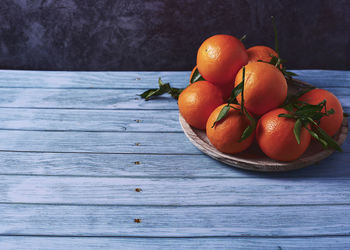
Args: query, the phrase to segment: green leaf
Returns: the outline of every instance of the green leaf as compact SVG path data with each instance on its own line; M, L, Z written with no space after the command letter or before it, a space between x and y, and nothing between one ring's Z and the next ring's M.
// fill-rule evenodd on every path
M150 89L146 91L139 95L141 96L141 97L147 100L148 100L148 97L152 95L154 92L158 91L158 89Z
M246 39L247 35L248 34L244 34L240 39L241 43L242 42Z
M242 82L240 84L242 83L242 87L240 88L242 88L240 92L241 94L241 112L243 115L245 110L244 103L244 90L245 74L245 66L243 66L242 75Z
M178 100L179 96L184 89L172 88L170 90L170 94L174 99Z
M284 74L291 77L293 76L297 76L299 75L295 73L290 71L285 71Z
M169 83L163 83L163 82L160 77L158 80L159 89L151 89L147 90L141 94L139 95L147 101L150 99L163 94L167 93L171 94L171 95L174 99L178 99L179 95L184 90L180 88L172 88Z
M295 116L294 116L290 114L286 114L282 113L278 115L278 117L282 117L295 119Z
M241 142L249 137L255 130L256 126L256 122L254 118L245 110L245 115L250 121L250 126L249 124L245 130L244 130L240 139L239 142Z
M231 105L225 105L221 110L215 122L213 123L212 128L220 121L225 118L229 111L231 107L229 106Z
M318 141L323 145L323 147L327 148L328 147L328 143L324 140L319 137L315 132L311 130L306 127L305 127L313 138L314 138Z
M268 63L276 67L280 66L278 65L280 62L279 58L273 55L272 54L270 62Z
M233 103L238 104L237 100L236 102L236 97L240 94L241 94L244 88L244 79L245 69L244 67L243 72L244 70L242 80L231 92L231 94L228 100L228 103L231 104Z
M230 98L234 99L242 92L244 83L243 81L240 83L232 90Z
M326 142L327 142L329 148L334 149L338 151L342 152L342 150L341 148L334 139L327 134L322 128L317 125L314 126L314 127L316 130L316 132L320 138Z
M313 126L312 125L313 133L314 131L317 135L319 139L318 140L327 148L329 148L342 152L342 150L341 148L334 139L325 132L315 121L310 118L308 118L308 122L309 120ZM313 137L316 139L318 138Z
M300 136L302 125L302 123L300 119L297 119L295 123L293 131L296 139L297 143L300 144Z
M199 72L197 66L193 74L191 80L190 78L190 83L194 83L198 81L205 81L205 80L201 75Z
M332 108L326 112L327 116L335 113L334 109Z

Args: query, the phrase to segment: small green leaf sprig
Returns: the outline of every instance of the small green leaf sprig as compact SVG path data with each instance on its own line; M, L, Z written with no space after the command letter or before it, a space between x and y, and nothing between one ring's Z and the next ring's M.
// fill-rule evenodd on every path
M159 88L155 89L150 89L146 91L139 95L147 101L154 97L162 95L166 93L170 94L173 98L177 100L179 96L184 89L180 88L174 88L170 86L170 83L163 83L163 82L159 76L158 82L159 86Z
M205 80L201 75L199 72L197 66L190 80L191 85L192 84L198 81L205 81Z
M342 151L341 147L337 143L334 139L325 132L319 125L321 118L325 116L329 116L335 113L333 109L327 110L326 99L316 105L309 104L298 100L293 99L292 101L287 104L283 106L289 113L282 113L278 116L292 119L296 120L293 130L297 143L300 144L300 134L303 127L310 133L310 135L322 144L324 148L329 149L333 149L338 151Z
M173 98L177 100L179 96L184 89L185 88L175 88L171 87L170 83L163 83L163 82L159 76L158 82L159 88L149 89L141 94L139 95L147 101L153 98L167 93L171 95ZM190 80L190 84L200 81L204 81L206 80L202 77L197 68L196 68Z
M224 106L219 113L217 118L213 124L211 128L215 127L217 123L225 119L225 118L228 114L230 109L240 110L241 115L245 116L249 119L250 123L245 129L242 134L240 139L239 142L241 142L249 137L255 130L256 126L256 122L254 118L248 113L244 106L244 92L245 72L245 68L243 65L242 74L242 81L232 90L231 95L228 101L227 105ZM236 98L240 93L241 95L241 103L240 108L235 108L237 107L232 106L232 104L237 103Z
M277 30L275 22L274 16L271 16L272 23L274 32L274 36L275 50L278 56L277 56L270 54L271 58L272 59L268 62L262 60L258 60L259 62L263 62L268 63L274 66L281 71L281 72L285 77L287 79L292 79L293 76L297 76L297 74L287 70L285 66L286 60L284 60L280 58L278 37Z

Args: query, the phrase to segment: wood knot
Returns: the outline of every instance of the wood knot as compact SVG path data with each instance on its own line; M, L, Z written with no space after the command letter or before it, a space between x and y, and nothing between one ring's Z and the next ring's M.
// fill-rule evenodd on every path
M135 221L133 222L137 223L141 223L141 219L137 218L133 220Z
M135 188L135 191L138 192L142 192L142 189L140 188Z
M134 121L137 123L141 123L142 121L143 120L138 120L138 119Z
M135 161L134 164L136 165L140 165L140 161Z
M140 146L140 143L135 143L135 146Z

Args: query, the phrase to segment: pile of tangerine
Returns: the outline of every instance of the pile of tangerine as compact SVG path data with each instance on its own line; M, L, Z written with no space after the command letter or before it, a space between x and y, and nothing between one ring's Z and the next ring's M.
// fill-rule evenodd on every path
M192 83L182 91L178 100L179 110L186 122L197 129L206 130L207 137L213 146L223 153L234 154L244 151L252 144L255 138L262 151L272 159L280 161L292 161L298 159L307 149L311 140L310 127L301 127L298 143L294 131L296 120L279 116L282 113L289 114L288 110L281 108L287 97L288 85L285 77L278 67L268 63L273 56L278 57L277 53L272 48L265 46L255 46L246 50L242 42L238 39L229 35L214 35L203 42L197 53L197 64L193 70L190 79L192 79L193 74L198 70L203 80ZM331 92L321 89L314 89L299 97L300 101L314 105L326 100L327 108L335 110L332 115L323 116L318 122L320 127L330 136L334 136L340 128L343 120L343 109L338 99ZM244 107L251 117L258 119L255 131L241 141L242 132L254 122L241 112L241 94L236 97L238 104L232 104L225 118L214 124L235 87L242 82L242 75L243 66L245 71L243 85Z

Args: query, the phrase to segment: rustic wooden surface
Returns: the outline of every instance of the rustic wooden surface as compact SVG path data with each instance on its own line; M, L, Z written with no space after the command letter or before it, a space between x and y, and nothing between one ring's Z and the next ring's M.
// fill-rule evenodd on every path
M348 137L343 146L344 153L335 153L317 164L296 171L281 173L259 173L237 169L218 162L203 154L191 144L182 132L179 122L176 102L167 96L146 102L137 95L148 88L155 87L159 76L177 87L183 87L188 83L189 72L62 72L0 71L0 249L168 249L172 248L297 249L313 248L346 249L350 244L350 142ZM346 112L350 113L350 71L340 71L298 70L299 78L316 86L328 89L338 96Z

